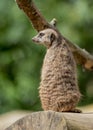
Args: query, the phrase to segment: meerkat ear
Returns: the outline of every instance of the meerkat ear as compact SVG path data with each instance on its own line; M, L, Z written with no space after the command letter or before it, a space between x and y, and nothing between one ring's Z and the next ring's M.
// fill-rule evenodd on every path
M52 44L55 39L56 38L54 34L52 33L50 36L50 41Z

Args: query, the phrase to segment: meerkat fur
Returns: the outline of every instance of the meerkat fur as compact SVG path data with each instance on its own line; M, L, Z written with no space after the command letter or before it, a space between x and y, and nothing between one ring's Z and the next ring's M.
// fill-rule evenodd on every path
M60 37L60 33L59 35L55 30L51 29L46 29L44 30L39 32L32 40L38 44L42 44L42 45L46 46L47 50L43 63L42 71L41 76L41 80L39 90L40 97L42 105L42 108L45 110L51 110L59 112L80 112L80 110L76 109L76 105L77 105L80 99L81 95L79 91L77 79L76 64L74 58L70 49L65 40Z

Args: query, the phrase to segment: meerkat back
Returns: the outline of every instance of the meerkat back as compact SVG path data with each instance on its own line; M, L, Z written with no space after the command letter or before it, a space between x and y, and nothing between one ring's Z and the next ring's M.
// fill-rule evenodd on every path
M42 107L45 110L50 110L62 112L63 111L70 112L80 112L79 110L75 108L80 99L80 94L77 81L76 65L72 54L67 44L64 39L60 39L59 35L54 30L50 29L46 29L46 30L41 31L37 36L33 38L33 41L44 45L47 47L47 51L44 59L41 76L41 81L39 89L40 99L41 99Z

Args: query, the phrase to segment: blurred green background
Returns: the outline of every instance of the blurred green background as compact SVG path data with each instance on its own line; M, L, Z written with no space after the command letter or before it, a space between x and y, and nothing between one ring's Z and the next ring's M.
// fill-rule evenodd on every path
M16 109L22 109L36 111L41 110L40 100L39 99L38 92L38 88L40 80L40 76L42 63L45 53L45 49L43 46L39 46L33 43L31 39L36 33L27 17L18 7L15 1L13 0L2 0L0 3L0 113ZM84 48L92 54L93 52L93 0L39 0L35 0L35 2L38 7L48 21L51 21L54 17L58 20L58 24L57 26L61 33L71 41L74 43L78 44L80 47ZM86 105L92 103L93 103L93 73L83 69L81 66L78 66L78 79L81 93L83 94L82 99L79 105Z

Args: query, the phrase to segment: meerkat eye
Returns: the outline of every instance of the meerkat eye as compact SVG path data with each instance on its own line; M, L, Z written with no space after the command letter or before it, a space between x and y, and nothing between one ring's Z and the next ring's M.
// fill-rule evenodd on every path
M56 38L54 34L52 33L50 36L50 41L52 44L55 39Z
M41 37L45 35L44 33L39 33L39 37Z

